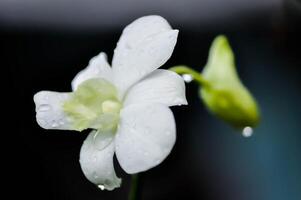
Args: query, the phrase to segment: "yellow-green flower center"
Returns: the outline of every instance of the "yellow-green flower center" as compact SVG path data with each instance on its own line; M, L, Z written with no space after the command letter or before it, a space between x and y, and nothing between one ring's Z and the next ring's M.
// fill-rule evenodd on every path
M73 125L75 130L81 131L88 128L98 129L103 130L107 130L116 128L119 120L119 113L122 105L118 98L117 94L117 90L114 85L107 81L103 79L99 78L90 79L80 84L78 88L72 93L72 97L67 101L63 105L64 111L71 121Z

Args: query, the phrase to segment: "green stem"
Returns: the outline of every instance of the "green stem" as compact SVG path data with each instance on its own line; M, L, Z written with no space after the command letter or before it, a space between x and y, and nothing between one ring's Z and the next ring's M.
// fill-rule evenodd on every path
M139 180L138 174L133 174L131 180L130 192L129 193L128 200L137 200L138 186L138 178Z
M180 65L179 66L175 66L170 68L169 70L173 71L180 75L187 74L191 75L193 79L194 80L203 86L208 86L210 85L208 81L203 77L203 75L196 71L191 68L187 67L189 66Z

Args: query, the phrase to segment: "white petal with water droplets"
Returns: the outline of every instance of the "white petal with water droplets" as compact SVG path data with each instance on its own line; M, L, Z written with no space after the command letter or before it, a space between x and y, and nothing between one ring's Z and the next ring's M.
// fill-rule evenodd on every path
M137 103L161 103L167 106L182 105L186 105L187 103L185 92L185 84L182 78L174 72L166 70L158 69L156 70L133 86L128 92L125 98L124 106Z
M36 119L38 123L42 128L47 129L73 130L72 125L69 118L66 116L63 110L63 103L70 98L71 93L63 93L48 91L40 91L34 95L34 100L36 107Z
M169 154L176 140L176 134L175 123L173 115L171 111L167 106L160 104L134 104L124 108L121 112L121 118L115 141L117 158L121 166L127 173L132 174L147 170L161 163Z
M114 53L112 65L114 76L114 81L120 92L120 96L122 97L130 86L162 65L168 60L172 53L177 40L178 30L173 30L165 19L159 16L148 16L137 19L125 28L120 38Z
M72 81L72 83L71 83L73 91L77 88L79 84L80 84L86 80L93 78L101 78L105 79L110 82L112 82L112 70L110 66L107 61L107 57L105 53L101 52L100 54L94 57L89 61L89 65L84 69L78 73Z
M92 131L84 142L81 149L80 154L80 162L82 170L87 179L98 186L101 189L112 190L119 187L121 183L121 179L116 176L113 164L113 158L115 146L114 141L110 138L114 137L113 133L105 135L109 137L108 141L112 141L101 148L101 141L95 141L101 139L105 139L105 137L95 137L96 131Z

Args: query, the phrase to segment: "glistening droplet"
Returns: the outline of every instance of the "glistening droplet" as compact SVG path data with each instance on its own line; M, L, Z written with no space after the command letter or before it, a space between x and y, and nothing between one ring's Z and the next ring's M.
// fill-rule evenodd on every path
M193 79L193 77L189 74L183 74L182 77L186 83L190 83Z
M57 122L52 122L51 127L54 128L58 127L58 126Z
M39 106L38 109L39 112L45 112L50 110L51 108L51 106L49 105L43 104Z
M252 127L248 126L247 125L244 129L243 127L242 134L244 137L249 137L253 135L253 131Z
M105 188L105 186L101 184L97 185L98 188L102 190L106 189Z
M64 125L66 123L62 120L63 119L59 120L59 124L62 125Z

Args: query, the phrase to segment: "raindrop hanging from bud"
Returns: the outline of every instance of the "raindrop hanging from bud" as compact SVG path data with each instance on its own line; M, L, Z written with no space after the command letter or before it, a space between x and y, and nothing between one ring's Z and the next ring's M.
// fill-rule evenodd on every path
M251 137L253 135L253 131L252 127L248 126L245 126L247 127L243 128L242 133L243 137Z
M183 74L182 77L186 83L190 83L193 79L193 77L189 74Z

